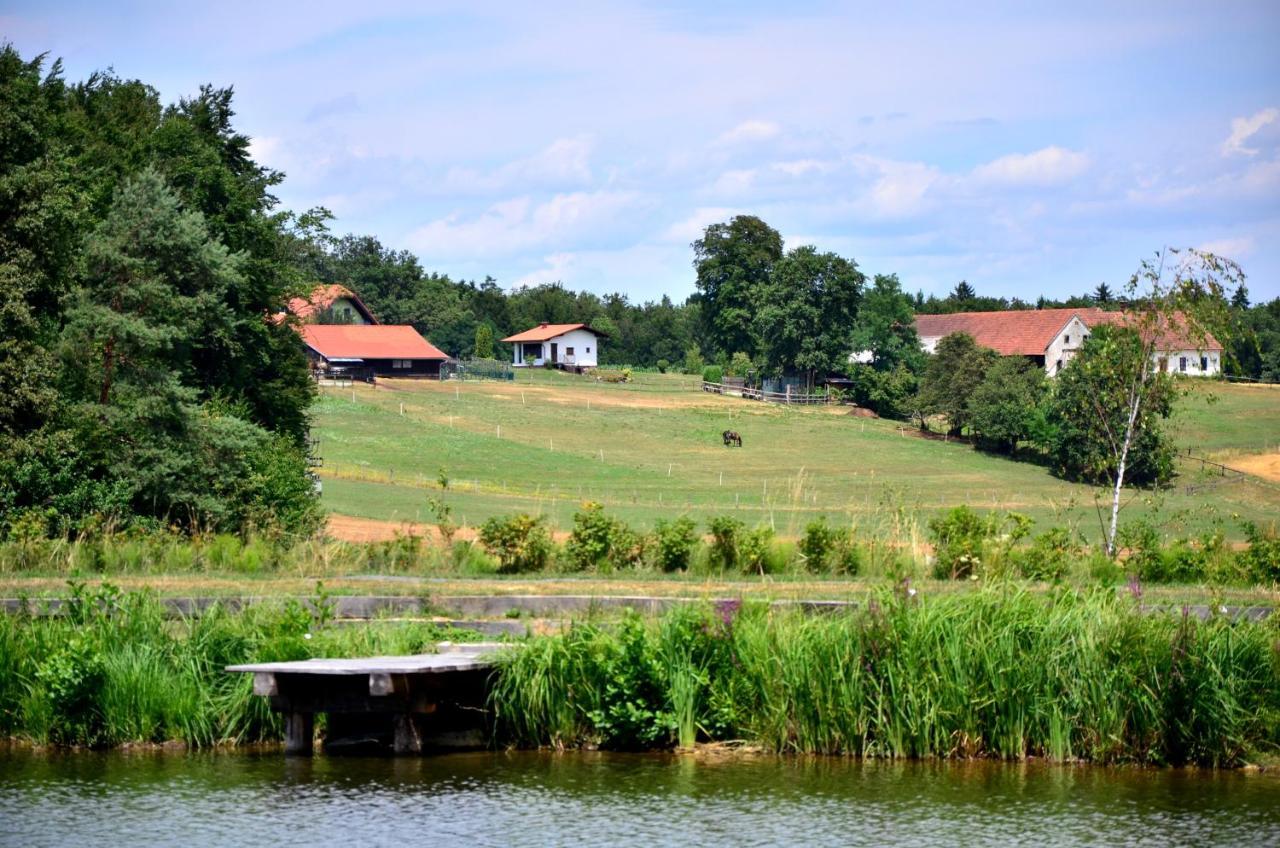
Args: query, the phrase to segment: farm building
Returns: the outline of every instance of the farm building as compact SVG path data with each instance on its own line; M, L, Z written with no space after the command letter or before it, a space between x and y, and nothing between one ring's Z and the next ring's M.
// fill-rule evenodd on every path
M922 348L932 354L941 338L960 331L972 336L978 345L993 349L1003 356L1025 356L1044 368L1048 376L1055 376L1077 352L1094 327L1104 324L1121 324L1127 320L1124 313L1091 308L967 312L938 315L917 315L915 321ZM1221 367L1222 345L1210 335L1199 341L1191 339L1191 333L1175 329L1164 330L1157 342L1156 364L1162 370L1196 376L1218 375Z
M439 378L441 365L448 357L408 325L328 324L306 324L299 328L310 360L317 371L345 373L360 379L378 376Z
M500 340L513 345L513 366L518 367L547 365L573 370L579 370L598 366L599 340L607 335L584 324L558 324L542 323L531 329Z
M358 324L371 325L379 323L356 294L344 286L333 284L316 287L307 297L292 298L287 305L287 312L295 316L304 323L345 324Z
M286 312L279 313L275 319L282 322L290 313L300 321L299 331L314 371L318 373L348 375L360 380L380 376L440 378L440 365L449 358L409 325L385 325L380 323L355 293L341 285L323 285L314 289L309 296L290 299Z

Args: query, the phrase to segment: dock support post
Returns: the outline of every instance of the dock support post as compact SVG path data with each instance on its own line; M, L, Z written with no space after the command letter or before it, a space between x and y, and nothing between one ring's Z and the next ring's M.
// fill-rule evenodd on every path
M394 754L422 754L423 746L424 724L423 717L415 714L396 714L393 719L394 737L393 744Z
M296 712L292 711L285 714L285 754L293 756L311 756L313 752L314 726L314 715L309 712Z

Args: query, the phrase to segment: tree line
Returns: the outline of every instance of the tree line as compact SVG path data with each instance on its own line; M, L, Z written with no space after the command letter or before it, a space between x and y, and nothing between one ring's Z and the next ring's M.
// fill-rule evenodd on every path
M252 162L248 138L233 129L232 90L203 87L196 96L165 107L153 87L106 73L69 85L56 61L46 69L44 56L26 60L9 45L0 47L0 530L32 535L94 532L105 524L237 529L249 526L306 532L318 525L319 513L305 465L308 408L314 389L294 330L263 319L303 285L290 256L290 217L278 211L271 190L283 176Z

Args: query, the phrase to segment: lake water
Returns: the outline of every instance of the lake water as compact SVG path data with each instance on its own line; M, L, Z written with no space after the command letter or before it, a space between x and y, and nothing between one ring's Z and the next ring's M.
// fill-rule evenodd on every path
M484 753L391 759L287 759L277 753L72 753L51 755L0 751L0 844L8 846L87 846L370 845L506 846L603 844L612 847L666 845L1088 845L1280 845L1280 775L1252 773L976 763L866 763L824 758L726 757L598 754Z

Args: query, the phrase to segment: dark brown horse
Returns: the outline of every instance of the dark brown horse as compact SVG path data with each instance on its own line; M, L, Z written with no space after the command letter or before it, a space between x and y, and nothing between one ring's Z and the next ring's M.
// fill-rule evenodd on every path
M722 434L723 442L725 446L735 445L738 447L742 447L742 439L739 433L733 430L725 430Z

